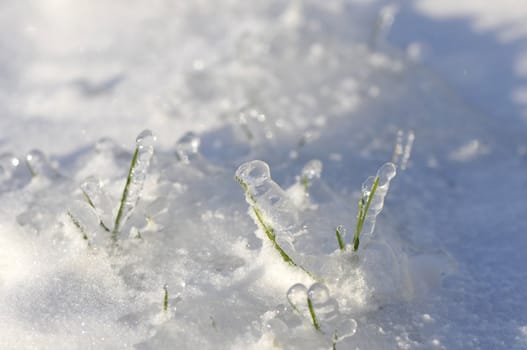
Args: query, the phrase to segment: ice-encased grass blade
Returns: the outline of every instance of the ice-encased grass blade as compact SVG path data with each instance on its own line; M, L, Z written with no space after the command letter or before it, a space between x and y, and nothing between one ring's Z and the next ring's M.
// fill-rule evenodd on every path
M106 232L110 232L111 230L105 222L111 221L111 203L109 198L107 194L104 190L102 182L98 178L94 177L89 177L82 183L80 187L84 198L88 204L95 212L99 219L99 224Z
M308 297L307 300L308 309L310 314L313 325L317 331L320 331L320 325L314 309L312 301L310 297Z
M340 250L343 251L345 250L345 245L343 239L343 231L344 229L342 225L338 225L335 231L337 240L339 247Z
M88 237L86 232L79 220L69 211L67 211L67 214L68 216L71 220L74 225L80 232L81 233L84 240L88 241Z
M364 207L364 201L363 197L359 202L359 213L358 211L356 226L353 241L353 249L355 252L358 248L360 243L359 237L370 206L373 198L377 189L379 183L380 177L376 176L375 180L370 190L367 201Z
M168 310L168 285L165 284L164 286L164 290L163 307L163 312L165 312L165 314Z
M115 239L123 223L131 213L135 207L140 197L149 164L153 155L155 138L150 130L145 130L139 134L136 140L136 147L133 155L119 207L114 226L113 233Z
M361 191L362 191L362 197L359 202L359 207L353 241L353 250L356 251L360 245L359 236L362 234L372 235L375 227L376 218L382 210L387 193L389 188L390 182L396 175L396 167L393 163L389 162L382 165L378 170L375 177L371 176L363 183Z
M251 207L256 218L257 224L263 230L265 234L272 244L274 248L280 255L285 262L302 270L312 278L315 280L319 279L309 271L302 266L296 263L284 250L279 244L276 239L275 229L269 224L265 220L262 211L258 206L256 197L251 191L248 184L239 175L241 168L250 163L246 163L241 166L237 170L235 178L245 192L247 202ZM252 161L262 163L264 163L260 161ZM267 168L269 166L265 165Z

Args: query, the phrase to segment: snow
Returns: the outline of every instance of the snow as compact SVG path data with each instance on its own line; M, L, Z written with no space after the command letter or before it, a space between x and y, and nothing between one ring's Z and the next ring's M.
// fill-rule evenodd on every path
M50 1L5 2L0 5L0 266L0 348L6 349L527 349L527 274L524 267L527 244L523 188L527 188L525 78L527 34L523 20L527 7L522 1L491 2L477 1L290 1L245 2L236 0L179 2L165 1ZM352 250L359 199L367 202L378 169L381 178L356 251ZM335 232L338 226L346 247L340 251Z

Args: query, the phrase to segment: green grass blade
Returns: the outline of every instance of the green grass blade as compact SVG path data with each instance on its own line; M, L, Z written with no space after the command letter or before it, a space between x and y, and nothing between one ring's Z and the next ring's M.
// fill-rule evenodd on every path
M314 309L311 299L308 296L307 301L307 303L309 311L312 321L313 325L317 331L320 331L320 325L315 312Z
M88 241L88 237L80 222L78 221L70 211L68 211L67 214L73 223L81 233L84 240Z
M336 229L336 235L338 244L341 251L344 251L345 249L345 245L342 237L341 230L342 230L341 226L338 226Z
M123 213L124 207L128 197L129 193L129 188L132 178L132 174L135 167L136 167L139 150L139 147L136 147L133 155L126 182L121 199L119 209L116 217L113 232L114 239L119 231Z
M256 205L256 200L252 194L249 190L247 185L240 177L236 177L237 182L238 182L248 197L251 203L250 203L259 225L264 231L266 235L280 255L285 262L302 270L307 274L313 279L317 281L320 280L316 276L302 266L297 264L280 246L276 241L276 236L274 230L271 226L267 224L263 218L262 214Z
M369 193L367 201L365 207L363 198L359 202L359 211L357 217L357 221L356 226L353 243L353 250L357 251L360 243L359 237L361 233L364 222L366 217L373 198L377 189L380 179L378 175L374 181Z
M163 311L166 312L168 311L168 286L166 285L164 285L164 292L163 307Z

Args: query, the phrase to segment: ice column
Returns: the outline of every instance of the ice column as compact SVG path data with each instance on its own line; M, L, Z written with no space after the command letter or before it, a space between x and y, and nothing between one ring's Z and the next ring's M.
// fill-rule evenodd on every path
M182 137L178 141L176 145L176 156L178 160L186 164L190 163L198 154L200 143L200 138L196 134L192 132L188 132Z
M371 235L373 234L376 218L383 208L385 197L388 191L390 182L396 174L396 168L394 164L390 162L383 165L379 168L375 177L373 176L369 177L362 185L362 197L365 203L367 202L371 190L377 176L379 180L378 186L371 201L369 209L366 215L362 229L362 234Z
M243 164L236 170L236 178L244 188L247 202L261 212L265 219L275 230L290 232L298 225L298 215L293 204L284 191L279 185L272 180L269 166L264 162L259 160L255 160Z
M115 221L114 232L118 232L122 224L132 212L140 198L146 175L150 162L154 152L154 146L155 138L150 130L145 130L139 134L136 140L136 150L135 150L127 180L123 193L118 213Z

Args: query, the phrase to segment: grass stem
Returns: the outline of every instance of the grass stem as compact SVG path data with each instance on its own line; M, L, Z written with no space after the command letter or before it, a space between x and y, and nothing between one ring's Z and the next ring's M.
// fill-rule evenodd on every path
M307 303L309 311L312 321L313 325L317 331L320 331L320 325L315 312L314 309L311 299L311 298L308 297L307 299Z
M73 223L81 233L84 240L88 241L88 237L80 222L76 219L70 211L68 211L67 214Z
M302 270L307 274L313 279L317 281L319 280L316 276L302 266L295 263L293 259L284 251L276 241L276 236L274 230L271 226L266 223L261 212L256 205L256 200L253 195L249 190L247 184L243 180L236 176L236 179L243 189L250 200L252 209L255 215L259 225L264 231L266 235L280 255L285 262Z
M364 206L364 197L359 202L359 209L357 217L356 227L354 236L353 241L353 251L357 251L360 243L359 237L361 233L363 226L365 220L370 206L378 186L380 179L378 175L375 179L373 184L370 190L366 204Z
M119 231L123 213L126 202L128 198L129 192L129 187L132 180L132 175L137 163L137 160L139 151L139 147L137 146L134 152L129 170L126 182L121 199L119 209L115 221L114 228L112 233L115 240Z
M163 306L163 312L165 312L165 314L168 310L168 287L165 283L164 287L164 291Z
M345 245L343 240L341 230L344 229L340 226L339 225L336 229L336 235L338 244L341 251L344 251L345 249Z

